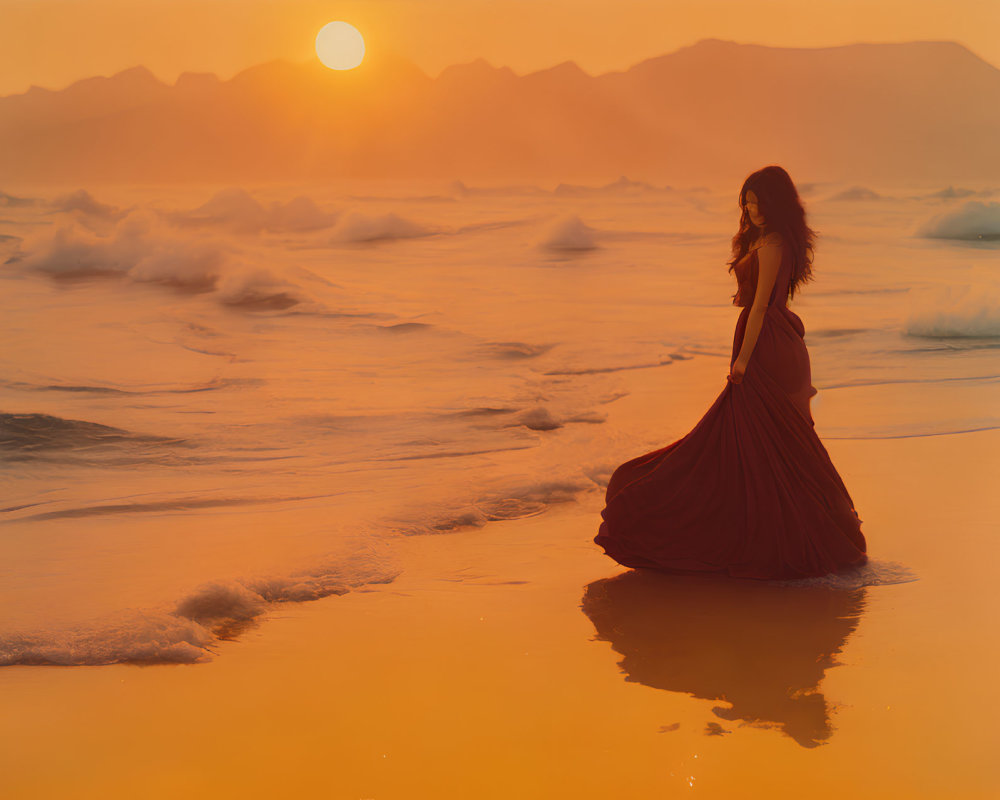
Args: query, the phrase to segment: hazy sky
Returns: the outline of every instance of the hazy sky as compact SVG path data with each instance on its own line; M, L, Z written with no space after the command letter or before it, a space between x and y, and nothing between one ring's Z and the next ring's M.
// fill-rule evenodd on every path
M169 84L183 71L212 71L225 80L249 66L276 58L299 60L314 57L314 35L324 23L341 18L360 28L369 51L382 47L408 57L432 77L447 65L484 57L496 66L507 65L520 74L572 59L590 74L626 68L637 62L709 38L777 46L818 47L864 42L947 40L959 42L990 63L1000 66L1000 0L835 0L490 0L93 0L0 0L0 95L23 92L32 84L57 90L82 77L111 74L142 63Z

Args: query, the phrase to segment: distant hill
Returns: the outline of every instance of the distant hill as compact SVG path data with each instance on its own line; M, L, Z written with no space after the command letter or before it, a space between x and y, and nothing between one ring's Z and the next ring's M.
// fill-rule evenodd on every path
M738 179L765 163L780 163L809 180L874 181L997 181L1000 174L1000 71L952 41L855 45L826 48L777 48L708 39L624 70L591 77L571 61L523 76L480 60L449 67L433 80L406 60L384 56L347 73L328 70L317 61L298 64L280 60L254 66L223 82L209 73L183 73L171 87L140 65L109 77L88 78L56 92L32 86L26 93L0 98L0 183L147 182L317 179L338 177L414 177L469 180L608 181L625 174L640 180L695 183Z

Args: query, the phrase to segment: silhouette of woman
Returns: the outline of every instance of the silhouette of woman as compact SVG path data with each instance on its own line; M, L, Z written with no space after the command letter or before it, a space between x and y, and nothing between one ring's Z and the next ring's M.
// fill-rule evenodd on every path
M771 165L751 174L740 189L741 225L732 241L733 255L729 270L738 278L733 304L743 307L736 325L726 386L696 426L679 441L621 464L609 479L601 524L594 540L610 557L625 566L684 573L715 572L737 577L779 579L819 576L866 563L866 543L852 499L815 431L809 403L814 394L802 320L785 305L802 282L810 280L814 237L792 179L782 167Z

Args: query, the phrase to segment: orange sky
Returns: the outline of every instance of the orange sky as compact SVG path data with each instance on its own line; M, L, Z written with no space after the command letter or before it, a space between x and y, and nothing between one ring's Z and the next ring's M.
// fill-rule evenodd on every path
M302 60L313 56L314 35L324 23L341 18L360 28L368 47L397 51L434 77L446 65L484 57L496 66L507 65L520 74L571 59L592 74L628 67L637 62L710 37L775 46L820 47L867 41L949 40L958 42L994 65L1000 65L1000 3L996 0L950 0L943 14L941 0L635 0L249 0L0 0L0 95L24 92L32 83L57 90L82 77L110 74L143 63L162 80L172 83L181 71L212 71L225 80L246 67L275 58Z

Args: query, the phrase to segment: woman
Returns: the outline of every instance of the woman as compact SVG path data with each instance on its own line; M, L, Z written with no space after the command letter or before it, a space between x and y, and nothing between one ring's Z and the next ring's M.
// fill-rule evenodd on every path
M770 165L748 176L740 192L741 218L729 270L736 273L738 288L732 303L744 307L737 320L726 386L701 420L685 437L663 448L628 461L617 468L610 479L596 543L621 565L677 572L719 572L738 577L778 579L818 576L867 563L866 542L851 497L814 429L809 400L814 394L802 320L785 305L803 281L810 280L814 233L807 225L799 196L786 170Z

